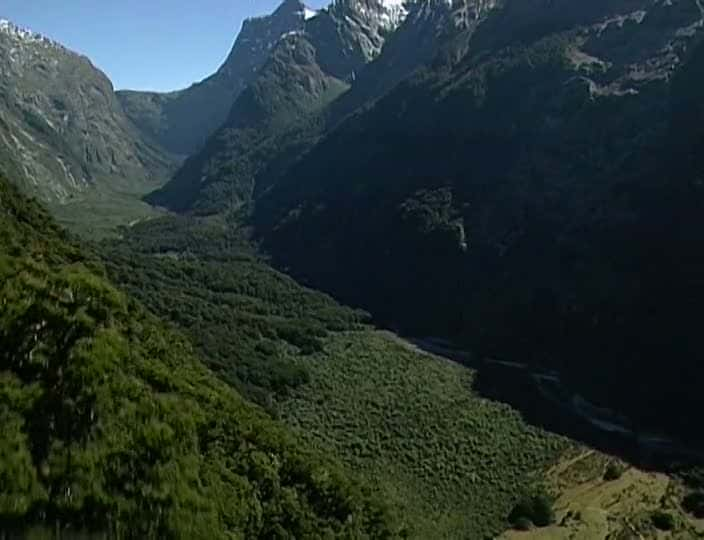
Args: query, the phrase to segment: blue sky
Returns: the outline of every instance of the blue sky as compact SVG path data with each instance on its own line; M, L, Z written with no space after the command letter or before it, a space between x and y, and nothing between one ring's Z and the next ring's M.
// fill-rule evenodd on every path
M272 12L281 0L0 0L0 16L45 35L90 58L94 64L108 74L117 89L172 90L182 88L213 73L227 56L244 18ZM329 4L329 0L309 0L306 4L314 8Z

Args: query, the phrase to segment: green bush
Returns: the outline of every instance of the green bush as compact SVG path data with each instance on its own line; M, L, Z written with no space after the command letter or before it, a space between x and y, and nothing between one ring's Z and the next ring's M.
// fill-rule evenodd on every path
M620 479L625 471L623 467L619 464L612 461L608 465L605 471L604 476L604 480L609 481L614 481Z
M675 529L676 525L676 519L672 514L662 510L656 510L651 516L651 520L654 526L658 529L664 531L670 531Z
M533 523L529 518L525 517L518 517L513 525L516 530L523 531L527 531L533 528Z
M538 495L533 500L533 515L532 520L535 525L539 527L546 527L555 522L555 514L552 505L552 501L545 495Z
M538 527L545 527L551 525L555 520L555 515L552 506L552 502L548 496L543 493L525 497L518 502L514 507L509 516L509 523L516 528L527 521Z
M683 501L683 508L688 512L693 515L698 519L704 519L704 492L696 492L687 495Z

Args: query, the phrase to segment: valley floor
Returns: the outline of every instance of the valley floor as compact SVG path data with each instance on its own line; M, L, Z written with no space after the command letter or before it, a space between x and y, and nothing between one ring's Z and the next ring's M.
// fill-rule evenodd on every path
M88 239L95 240L117 236L119 227L132 226L140 222L146 221L165 215L163 211L148 204L141 200L148 191L115 191L104 189L93 189L83 195L81 199L74 202L52 206L51 210L58 222L68 229Z

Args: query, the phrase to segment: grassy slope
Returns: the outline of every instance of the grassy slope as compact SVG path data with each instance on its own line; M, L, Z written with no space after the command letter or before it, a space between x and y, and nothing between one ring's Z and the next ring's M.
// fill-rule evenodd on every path
M66 228L87 238L100 239L115 236L118 228L122 226L128 226L143 221L156 218L164 214L161 211L143 202L140 197L147 193L123 193L110 191L105 190L93 190L86 194L84 198L78 201L59 205L54 205L51 209L58 222Z
M156 189L160 188L171 176L172 165L163 171L153 171L156 175L148 181L139 178L126 182L117 177L103 178L101 182L92 186L81 194L67 201L49 204L49 209L54 217L62 226L84 238L95 240L117 237L119 227L131 226L137 223L157 218L164 215L164 210L152 206L143 201L144 197Z
M622 476L612 481L605 480L604 474L610 459L593 451L587 451L561 463L549 471L548 478L557 497L555 505L558 523L549 527L527 531L510 531L501 536L501 540L557 540L568 538L579 540L601 540L605 538L642 538L687 540L704 537L704 524L683 512L680 505L683 487L679 482L665 475L625 467ZM675 516L676 529L668 532L658 531L651 522L653 513L659 509Z
M106 281L99 264L82 254L39 206L25 199L0 176L0 428L4 436L0 440L0 532L14 532L37 526L61 531L96 530L117 538L187 538L394 537L398 531L384 505L376 504L330 460L303 447L261 411L211 374L198 360L184 337L170 330Z

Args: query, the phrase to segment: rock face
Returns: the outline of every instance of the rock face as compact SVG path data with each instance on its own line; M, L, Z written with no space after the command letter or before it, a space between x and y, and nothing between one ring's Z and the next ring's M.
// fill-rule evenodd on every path
M79 198L91 187L106 184L123 189L156 187L163 181L171 162L161 150L143 140L124 114L108 78L86 59L43 37L6 21L0 21L0 154L3 168L8 170L22 182L24 190L50 203L63 203Z
M302 29L306 19L315 14L298 0L285 0L276 11L269 16L246 20L227 59L216 73L204 80L184 90L170 93L123 91L117 93L127 114L146 136L159 143L175 154L190 155L205 144L207 139L225 120L235 100L251 81L255 79L259 70L267 60L282 35Z
M693 320L699 320L694 305L704 300L700 279L702 215L701 166L701 72L703 9L698 0L506 1L496 3L477 21L466 8L457 11L460 30L443 43L430 66L395 87L372 106L344 120L292 166L257 201L253 219L260 238L278 263L308 283L332 292L345 301L371 310L380 321L420 333L452 336L498 358L519 358L563 370L570 381L596 400L627 411L637 422L662 424L689 436L685 412L703 406L697 380L701 379ZM431 22L444 7L429 2L421 7ZM663 358L674 363L663 371Z
M306 25L306 31L318 49L318 61L324 70L341 79L353 78L357 70L378 56L382 49L388 36L394 32L406 17L407 11L402 2L390 0L335 0L328 8L322 11Z
M460 54L465 49L459 45L467 41L476 29L499 4L499 0L457 0L453 2L446 0L424 0L407 4L406 16L403 22L387 40L381 54L358 73L351 90L330 106L326 130L330 130L344 117L379 98L422 66L445 61L445 57Z
M264 169L273 163L276 170L287 164L315 142L328 123L323 115L325 107L346 91L370 62L379 56L387 39L404 20L408 12L400 3L388 0L338 0L325 10L305 15L302 29L286 32L278 39L268 58L249 85L237 98L225 123L209 140L203 149L190 158L167 185L149 198L152 203L180 211L196 209L209 212L237 208L251 201L257 191L269 183L259 179L274 174Z

